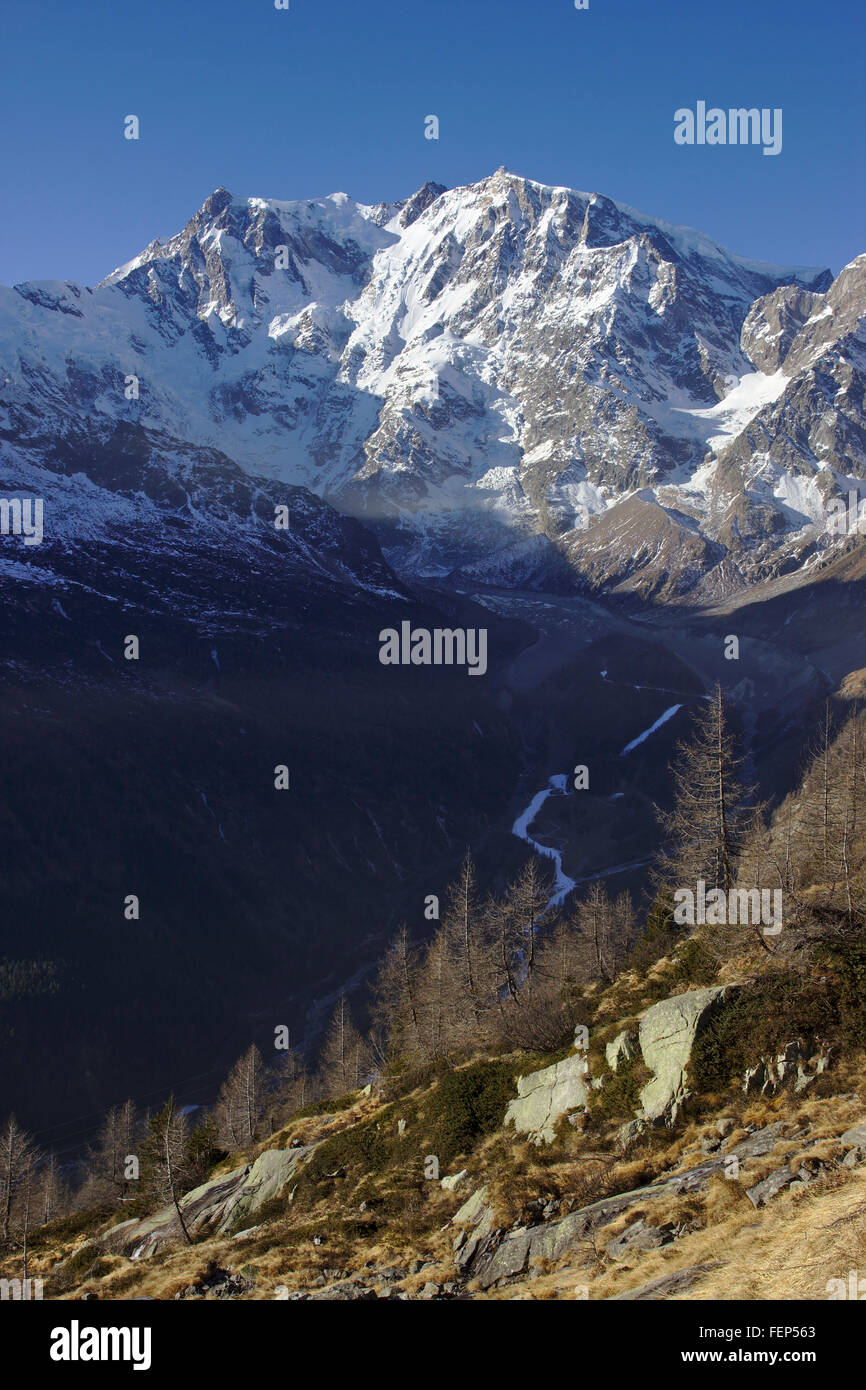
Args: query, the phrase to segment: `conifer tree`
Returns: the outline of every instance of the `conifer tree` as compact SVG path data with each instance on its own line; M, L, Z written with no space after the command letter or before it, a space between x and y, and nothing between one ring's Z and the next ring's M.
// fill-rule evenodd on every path
M16 1203L32 1177L33 1167L38 1151L34 1140L18 1123L14 1115L10 1115L0 1131L0 1239L7 1242L11 1237L13 1217Z
M254 1141L264 1106L265 1094L264 1062L258 1048L252 1044L233 1066L219 1093L215 1109L215 1117L220 1138L229 1148L244 1149Z
M411 1058L420 1054L421 1042L418 1003L418 978L419 952L411 943L406 925L402 924L382 959L373 989L371 1011L373 1024L372 1043L374 1054L380 1065L399 1058Z
M319 1058L319 1078L325 1096L332 1098L344 1095L360 1086L368 1061L368 1055L363 1041L353 1021L349 1004L345 994L341 992L327 1027Z
M667 887L692 886L702 879L708 889L721 889L728 893L734 882L735 862L746 832L757 812L750 804L750 792L740 781L739 772L743 759L737 755L721 687L718 682L708 702L701 704L693 718L692 735L677 745L671 771L674 788L673 806L668 810L657 808L657 815L668 839L658 862L658 877Z

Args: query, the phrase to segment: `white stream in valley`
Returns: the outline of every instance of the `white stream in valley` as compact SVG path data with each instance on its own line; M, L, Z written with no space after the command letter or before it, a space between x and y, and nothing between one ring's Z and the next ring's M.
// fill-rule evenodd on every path
M554 793L566 794L567 774L556 774L550 777L547 787L535 794L525 811L516 819L512 828L512 833L525 841L540 855L552 860L556 871L555 892L548 902L546 910L559 906L575 886L575 881L565 874L562 868L562 856L560 851L544 845L533 839L528 832L544 802Z
M555 890L548 902L545 911L560 906L578 883L590 881L589 879L574 880L565 873L562 866L562 852L554 848L541 844L530 835L529 831L545 801L553 794L567 795L568 774L555 774L549 778L547 786L535 794L526 809L518 816L512 827L512 833L528 844L540 855L553 861L555 868ZM639 746L679 711L684 706L675 704L664 711L652 725L628 743L618 756L623 757ZM605 877L624 870L644 864L648 860L640 859L596 873L591 878ZM623 793L615 793L613 800Z

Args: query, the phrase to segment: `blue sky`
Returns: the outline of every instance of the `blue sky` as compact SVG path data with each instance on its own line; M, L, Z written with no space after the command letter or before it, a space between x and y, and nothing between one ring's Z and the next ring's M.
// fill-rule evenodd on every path
M482 178L500 165L539 180L607 194L653 215L699 228L736 252L778 262L840 266L866 248L863 157L866 8L861 0L592 0L584 12L566 0L292 0L286 12L263 0L0 0L0 117L3 133L3 215L0 219L0 282L57 277L93 283L151 241L179 230L213 188L223 184L236 194L292 199L343 191L366 203L405 197L428 178L452 186ZM756 147L679 147L673 142L674 110L702 100L715 105L783 108L783 152L772 158ZM132 113L142 121L139 142L123 139L123 119ZM439 116L440 140L424 139L424 117Z

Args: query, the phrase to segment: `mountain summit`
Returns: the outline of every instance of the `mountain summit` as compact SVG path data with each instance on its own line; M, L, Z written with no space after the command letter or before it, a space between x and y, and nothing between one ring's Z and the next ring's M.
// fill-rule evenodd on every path
M3 474L11 482L21 462L46 468L65 439L89 434L105 442L118 427L134 425L185 448L217 449L249 474L311 490L375 527L388 561L403 573L549 586L552 582L674 596L718 593L805 563L826 544L827 499L846 495L866 477L863 362L864 256L834 279L828 270L767 265L732 254L701 233L648 217L600 194L543 185L502 169L477 183L450 190L429 182L404 203L361 205L343 193L307 200L240 199L218 188L177 236L151 245L92 289L46 280L0 290L0 410Z

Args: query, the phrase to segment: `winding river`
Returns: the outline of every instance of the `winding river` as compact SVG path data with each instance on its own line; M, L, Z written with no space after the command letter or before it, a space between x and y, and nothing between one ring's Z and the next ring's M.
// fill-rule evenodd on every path
M554 892L546 905L545 912L561 905L572 890L580 883L589 882L589 878L574 880L563 871L561 851L540 843L530 835L529 830L547 798L555 794L567 795L568 774L555 774L549 778L547 786L535 794L526 809L518 816L512 827L512 833L531 846L536 853L553 861L556 874ZM639 746L678 712L684 706L676 704L667 708L652 725L627 744L618 756L625 757ZM642 865L650 861L646 857L600 871L591 878L604 878ZM606 671L601 671L602 678L606 678ZM615 793L614 800L623 794Z
M541 844L529 835L529 829L547 798L554 794L566 794L567 774L556 774L550 777L547 787L535 794L525 811L516 819L512 827L512 833L525 841L540 855L552 860L556 870L555 892L548 902L545 911L561 905L577 883L564 873L562 866L562 856L560 851Z

